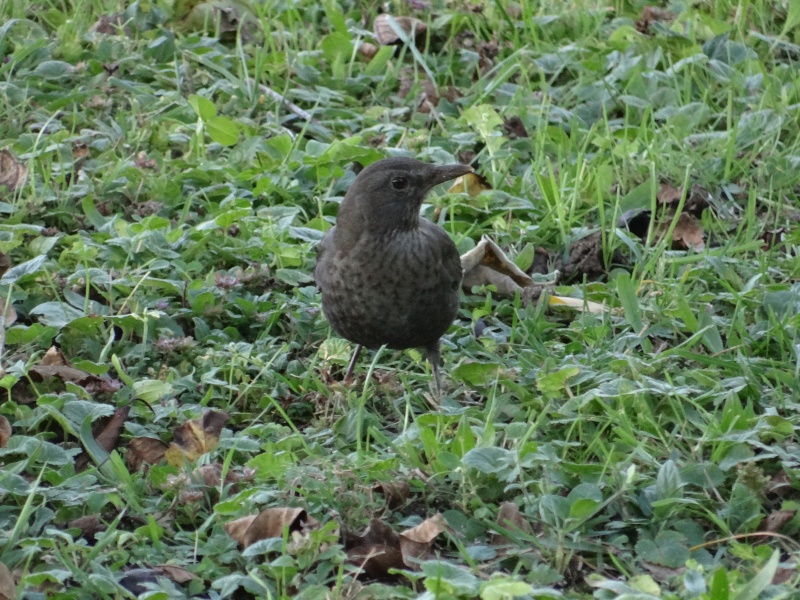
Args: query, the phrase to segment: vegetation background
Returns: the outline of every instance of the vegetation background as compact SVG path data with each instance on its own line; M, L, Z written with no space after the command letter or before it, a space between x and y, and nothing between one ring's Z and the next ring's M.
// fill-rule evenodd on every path
M798 598L800 335L800 202L800 4L794 0L699 0L647 6L642 1L453 1L167 0L7 0L0 5L0 183L0 369L0 598L591 598L744 600ZM488 235L530 279L513 295L480 284L465 291L458 319L444 339L446 390L440 403L431 403L428 370L417 351L362 357L355 386L340 382L351 344L330 336L311 277L315 244L335 219L337 204L354 177L352 166L390 155L473 164L484 179L432 194L422 213L445 227L463 253ZM556 295L604 305L599 311L550 308L540 284Z

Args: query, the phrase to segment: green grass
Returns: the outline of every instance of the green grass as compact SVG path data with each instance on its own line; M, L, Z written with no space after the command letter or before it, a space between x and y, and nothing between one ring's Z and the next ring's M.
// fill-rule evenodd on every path
M670 3L673 21L641 22L644 2L488 2L469 7L437 0L417 10L409 2L225 2L227 22L205 3L188 13L182 2L136 2L110 20L122 4L104 0L10 1L0 7L0 141L28 170L28 179L0 196L0 249L13 267L0 280L0 298L17 312L5 327L0 411L13 432L0 452L0 564L0 594L29 598L133 598L131 580L151 581L147 598L651 598L747 600L797 597L800 528L800 284L800 124L800 11L792 0ZM600 232L607 276L558 286L555 293L607 304L604 315L563 311L476 288L463 296L458 319L443 340L445 394L438 406L430 401L430 370L417 351L363 354L353 387L341 383L352 346L330 334L311 276L317 240L334 222L338 203L354 177L350 164L400 154L443 163L469 157L494 188L476 197L436 190L422 210L446 229L463 253L489 235L513 258L545 246L554 268L587 233ZM422 559L385 578L365 577L350 547L373 518L400 533L439 513L448 525ZM174 429L212 409L231 415L212 450L178 467L161 460L139 472L130 467L131 439L174 441ZM678 251L660 232L677 223L656 197L661 183L708 200L701 217L706 250ZM429 26L423 43L366 59L356 51L380 10L417 17ZM224 525L270 507L304 508L310 524L242 550ZM41 359L54 344L84 377L41 377ZM623 212L645 209L656 215L644 241L616 226ZM129 406L113 448L96 439L107 416ZM432 114L416 110L428 75L441 99ZM515 505L527 526L520 530L496 521L503 502ZM519 116L528 136L510 137L502 121ZM203 480L201 465L218 465L230 479ZM399 500L390 502L380 488L407 483ZM157 570L170 564L187 577Z

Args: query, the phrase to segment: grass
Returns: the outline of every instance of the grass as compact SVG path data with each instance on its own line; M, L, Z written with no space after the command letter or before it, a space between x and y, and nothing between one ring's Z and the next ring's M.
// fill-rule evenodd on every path
M0 413L0 488L0 596L24 598L582 598L769 599L797 597L800 528L798 215L800 210L800 12L792 1L669 3L662 14L637 2L494 2L482 4L273 1L212 3L10 0L0 7L0 146L5 146L0 251L11 267L0 279L5 321ZM355 176L349 166L399 154L434 162L470 161L492 186L478 196L437 191L423 208L466 253L486 234L526 268L536 246L549 250L549 271L571 265L586 234L598 233L603 276L560 281L555 293L606 304L602 315L559 310L478 287L463 295L458 319L443 340L446 389L440 404L430 402L430 371L417 351L362 355L352 387L341 383L352 346L330 334L311 278L317 241L334 222L338 203ZM379 11L421 19L428 27L423 40L366 58L358 51ZM680 213L699 197L704 249L680 247ZM651 210L642 238L616 224L630 210ZM678 201L665 202L661 186L677 191ZM367 557L380 551L395 557L384 564ZM525 133L505 125L517 116Z

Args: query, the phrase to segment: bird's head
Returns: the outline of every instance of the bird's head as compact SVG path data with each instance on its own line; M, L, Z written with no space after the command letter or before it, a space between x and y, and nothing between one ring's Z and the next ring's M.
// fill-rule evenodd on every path
M337 229L358 227L376 233L394 230L409 230L418 226L420 207L427 193L437 185L474 171L471 167L459 164L438 166L407 158L388 158L373 163L360 172L349 189L342 203L337 220Z

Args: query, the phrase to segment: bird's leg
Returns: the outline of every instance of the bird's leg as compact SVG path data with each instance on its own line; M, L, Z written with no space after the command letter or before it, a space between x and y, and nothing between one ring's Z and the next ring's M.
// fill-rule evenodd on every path
M431 366L434 379L434 392L437 400L440 400L442 395L442 389L439 368L442 361L441 360L439 345L438 340L437 343L430 347L426 348L426 356Z
M353 373L356 362L363 347L359 344L357 344L347 369L344 379L345 382L348 382L352 380Z

